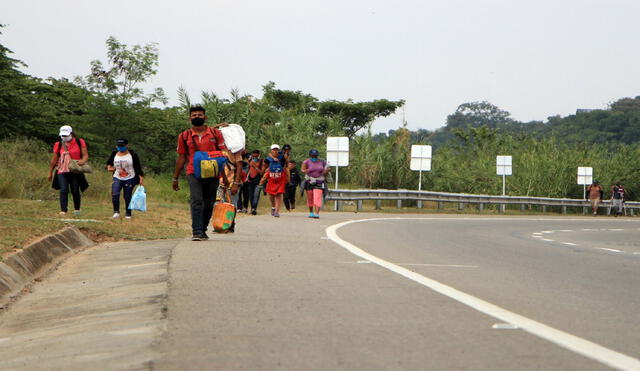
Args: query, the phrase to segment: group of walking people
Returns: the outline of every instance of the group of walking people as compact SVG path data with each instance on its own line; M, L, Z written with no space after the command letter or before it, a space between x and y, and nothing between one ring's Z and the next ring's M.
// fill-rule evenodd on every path
M190 128L180 133L177 142L177 158L172 180L172 188L177 192L180 188L179 178L184 171L189 189L192 226L192 241L208 239L207 232L216 200L228 200L235 205L239 211L256 215L261 194L268 195L272 216L279 217L283 203L290 212L296 208L296 194L299 187L302 194L306 193L309 218L318 218L326 189L325 175L330 171L326 161L319 159L319 152L315 149L309 150L309 158L303 161L299 173L296 161L292 158L290 145L273 144L264 159L260 150L256 149L249 153L244 150L233 153L228 149L220 127L227 124L210 126L206 125L207 118L205 109L199 105L189 109ZM74 215L81 215L81 193L89 186L86 178L89 156L86 142L77 136L70 125L60 127L59 140L54 144L48 179L60 195L60 216L68 214L69 192L73 199ZM105 163L105 169L113 174L112 190L113 219L121 218L121 195L124 196L125 219L132 219L131 200L135 186L144 184L144 174L139 156L130 148L127 138L115 139L115 149ZM199 164L194 165L194 158L203 154L217 153L224 157L224 164L214 176L206 177L196 173Z
M262 159L260 150L255 149L249 153L245 150L233 153L228 150L219 127L225 124L206 126L206 110L200 106L190 107L189 118L192 127L179 134L177 150L178 155L172 181L174 190L179 190L179 178L184 168L191 196L192 240L197 241L209 238L207 232L216 198L223 200L227 198L242 212L248 212L250 207L252 215L256 215L261 193L268 195L271 206L271 216L279 217L283 202L288 210L295 210L295 194L297 187L303 184L303 188L306 192L310 218L319 218L319 213L322 206L322 195L326 184L324 176L330 171L326 161L318 159L319 153L316 149L309 150L309 158L302 163L301 171L304 175L304 180L298 173L295 160L291 158L291 146L285 144L282 148L277 144L271 145L269 153ZM223 171L216 177L204 178L196 176L194 162L195 152L223 153L227 160Z
M75 134L71 126L65 125L60 128L59 135L60 139L53 145L53 155L50 162L48 180L52 182L52 188L59 190L60 216L66 216L68 212L69 192L73 197L74 215L81 215L81 192L85 191L89 186L84 173L93 171L88 164L89 156L86 142ZM138 155L128 148L128 139L120 138L114 142L116 148L106 162L105 168L113 173L112 194L113 218L120 218L120 197L123 193L125 204L125 219L131 219L133 211L129 208L134 186L143 184L144 174Z
M624 211L625 191L624 187L621 182L618 181L611 185L610 189L611 197L611 208L614 216L618 216L622 215ZM594 180L592 184L587 187L588 197L592 208L592 212L594 216L596 215L601 201L604 197L604 188L600 185L598 180Z

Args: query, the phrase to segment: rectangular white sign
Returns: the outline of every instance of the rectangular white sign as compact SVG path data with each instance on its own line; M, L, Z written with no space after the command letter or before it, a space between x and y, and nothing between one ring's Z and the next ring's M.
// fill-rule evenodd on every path
M588 185L592 184L593 178L593 168L591 167L578 167L577 178L577 184L580 185Z
M496 162L497 174L498 175L504 175L509 176L513 174L512 171L512 156L497 156Z
M349 166L349 141L348 137L327 137L327 161L330 166Z
M428 145L411 145L411 152L410 169L414 171L431 171L432 146Z

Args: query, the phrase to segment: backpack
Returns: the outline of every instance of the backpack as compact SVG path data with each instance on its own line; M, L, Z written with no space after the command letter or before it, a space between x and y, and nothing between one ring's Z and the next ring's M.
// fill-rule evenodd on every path
M200 151L198 145L191 135L192 142L195 148L198 149L194 154L193 162L194 174L198 179L216 178L222 172L227 161L227 159L221 151ZM189 135L189 130L185 130L181 135L186 150L188 155L189 149L185 136Z
M276 173L283 172L284 168L281 163L280 160L276 160L269 157L270 158L265 159L269 164L269 168L268 168L271 173Z

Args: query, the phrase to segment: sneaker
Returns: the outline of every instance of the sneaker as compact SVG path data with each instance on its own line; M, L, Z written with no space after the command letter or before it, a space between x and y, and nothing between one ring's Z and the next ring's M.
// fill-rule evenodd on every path
M274 212L273 215L275 217L280 217L280 214L278 212Z
M274 216L276 215L274 215L275 213L275 208L271 208L271 215Z
M197 233L194 233L191 239L191 241L200 241L204 239L206 239L205 238L204 234L200 232L195 232Z
M125 218L127 220L131 220L132 218L132 216L130 215L126 215Z
M80 215L81 215L81 210L74 210L73 214L77 216Z
M202 235L202 239L204 240L208 240L209 238L209 236L205 233L207 232L203 232Z
M257 215L257 211L256 210L252 210L251 213L251 215Z
M67 212L61 211L60 213L59 211L59 216L62 216L63 217L67 215Z
M118 219L120 218L120 214L119 212L115 212L112 217L114 219Z
M314 216L315 214L311 212L310 213L308 217L309 218L314 218Z
M313 214L313 218L315 219L319 219L320 218L319 214Z

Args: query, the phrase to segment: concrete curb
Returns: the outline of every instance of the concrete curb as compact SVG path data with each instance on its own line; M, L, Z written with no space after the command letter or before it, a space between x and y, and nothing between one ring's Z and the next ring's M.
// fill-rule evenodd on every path
M58 232L47 236L31 244L23 249L19 252L10 256L6 261L0 263L0 304L4 305L17 293L21 290L28 284L48 271L52 264L64 256L71 253L94 244L88 237L83 234L75 227L68 227Z

